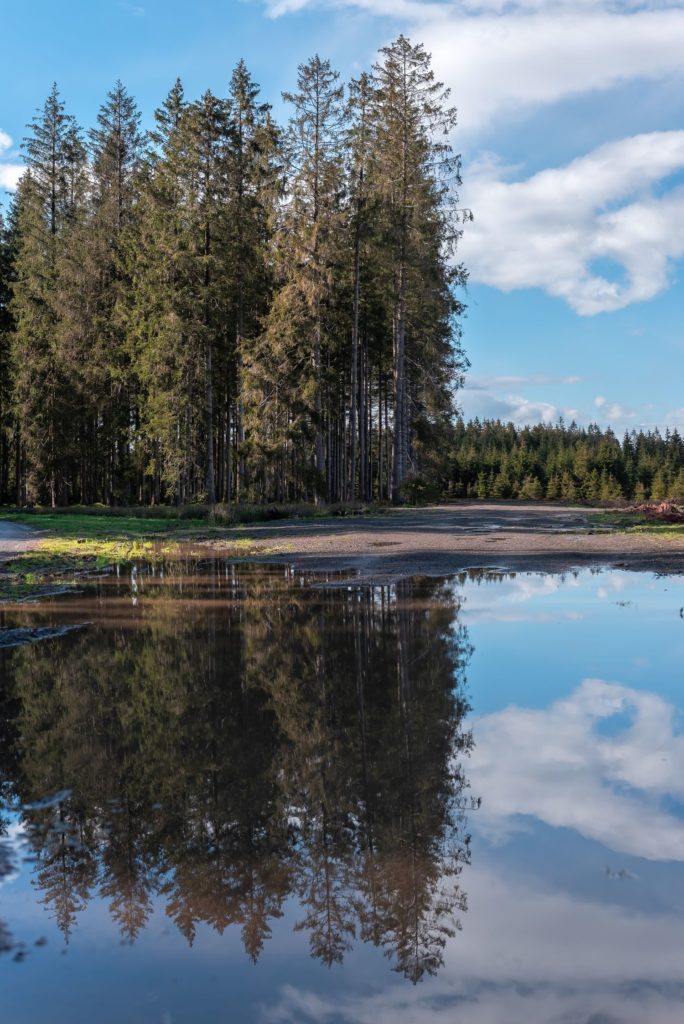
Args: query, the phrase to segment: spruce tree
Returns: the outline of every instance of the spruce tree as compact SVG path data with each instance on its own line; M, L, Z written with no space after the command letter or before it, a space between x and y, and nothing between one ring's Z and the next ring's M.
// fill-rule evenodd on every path
M285 188L287 200L276 234L274 252L278 287L267 319L263 355L271 364L270 381L264 383L269 402L276 406L284 401L291 409L277 413L283 418L276 429L283 442L297 434L300 440L313 445L313 474L308 473L316 501L324 494L323 378L331 336L328 304L332 293L332 269L341 221L343 90L329 62L316 56L298 68L297 93L283 93L283 99L294 107L285 136L285 152L288 171ZM284 378L278 367L284 357L295 376Z
M353 239L352 314L351 333L351 371L349 405L349 430L350 452L348 476L348 497L354 501L357 491L358 431L360 404L359 367L361 332L362 280L362 255L369 231L369 189L368 176L373 140L373 125L372 112L373 90L369 75L365 72L357 79L351 79L347 111L348 128L345 143L348 165L350 227ZM362 480L365 476L365 465L362 469Z
M186 366L180 318L177 313L177 283L180 279L181 232L176 210L182 199L182 179L177 170L176 141L186 104L181 80L177 80L155 115L155 125L148 138L149 146L138 179L137 197L132 225L124 235L124 259L127 275L136 285L128 292L122 311L125 321L126 345L138 391L139 416L135 431L135 442L145 483L150 486L150 497L157 501L167 494L180 502L189 499L191 484L191 461L188 399L190 394L190 367Z
M27 171L20 182L16 205L16 235L12 311L16 327L13 339L16 411L20 422L22 454L26 461L25 484L27 501L47 499L53 506L67 502L70 462L74 449L71 409L73 395L64 354L60 346L60 270L65 235L75 217L83 191L85 174L85 151L74 118L66 113L55 84L42 109L31 122L29 135L24 143Z
M388 254L392 266L393 294L394 409L392 498L395 503L401 501L401 490L412 461L412 444L414 417L421 403L420 383L410 368L420 367L427 382L435 369L441 377L443 359L447 358L447 372L438 383L439 398L445 400L454 366L448 360L454 316L461 310L450 289L464 280L461 268L453 270L448 260L459 233L455 188L460 184L459 159L452 154L448 139L456 124L456 110L445 106L450 94L434 78L429 56L421 45L414 46L403 35L380 51L380 60L373 67L377 121L376 174L387 214Z
M12 398L13 386L11 360L12 335L14 323L10 307L13 269L12 248L12 231L0 212L0 504L10 501L10 468L12 457L12 437L14 430L14 419L12 407Z
M228 255L229 169L231 130L226 102L207 92L199 101L180 107L177 123L169 131L146 179L136 233L129 242L128 257L137 288L128 317L137 368L143 391L148 428L158 440L167 483L174 479L176 497L181 501L203 493L210 505L216 501L216 401L218 375L224 365L230 330L230 281Z
M61 333L64 350L71 360L71 374L83 414L80 429L82 501L94 501L97 495L110 503L126 503L130 496L130 428L133 412L133 397L120 308L132 283L124 271L123 238L132 221L142 144L137 106L120 81L116 83L98 113L97 127L89 132L90 180L87 207L67 234L61 273Z
M252 79L245 62L241 60L234 69L230 82L228 114L233 137L229 165L230 181L229 250L233 331L234 344L227 361L224 392L225 420L223 445L226 455L221 461L223 472L222 498L241 500L249 484L245 446L245 398L243 391L245 357L253 350L270 302L272 282L268 245L280 189L279 134L272 118L270 105L259 100L260 88ZM234 450L238 459L231 458Z

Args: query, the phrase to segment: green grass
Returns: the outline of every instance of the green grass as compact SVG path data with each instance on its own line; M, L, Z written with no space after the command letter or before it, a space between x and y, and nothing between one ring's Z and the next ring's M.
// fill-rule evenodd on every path
M642 513L618 512L594 513L591 518L594 525L613 529L624 533L646 535L651 535L665 539L673 539L684 538L684 523L667 523L652 518Z
M70 514L51 512L16 512L3 510L0 514L0 519L8 520L22 524L41 531L45 530L57 533L64 538L76 538L86 540L127 540L195 533L199 531L206 532L210 525L206 519L193 519L141 518L134 516L91 514L76 512Z
M19 513L5 510L0 513L0 518L27 525L42 532L34 548L3 564L0 570L0 601L10 601L39 595L47 589L73 586L80 576L96 573L115 565L144 560L150 562L172 560L204 553L199 542L208 541L226 557L244 558L270 554L284 550L285 546L265 548L244 537L236 537L233 531L206 519L145 517L101 514L50 512Z
M120 532L126 535L163 534L168 531L202 529L235 526L243 524L264 523L287 518L313 518L385 511L385 506L371 506L358 502L316 506L312 503L301 502L297 503L209 505L112 507L102 505L84 506L70 506L54 509L38 506L30 510L9 508L0 509L0 519L6 518L38 528L57 529L61 534L73 536L108 536Z

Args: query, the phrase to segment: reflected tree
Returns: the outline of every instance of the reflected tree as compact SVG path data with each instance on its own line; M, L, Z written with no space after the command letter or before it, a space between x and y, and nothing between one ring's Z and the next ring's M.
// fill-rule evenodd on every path
M467 783L462 764L472 742L466 726L465 670L470 653L453 586L447 581L404 581L392 586L303 588L288 574L215 563L136 572L132 581L102 584L102 607L113 612L89 630L15 652L8 662L7 714L0 737L6 792L29 809L23 811L36 857L34 884L68 940L80 912L94 896L106 902L124 940L134 942L158 904L191 944L202 922L220 933L238 926L247 955L257 961L288 898L295 896L301 909L295 927L308 935L311 955L328 966L341 962L357 939L381 947L395 969L414 982L443 965L445 947L467 905L459 880L470 855L466 821ZM41 799L59 792L58 805L40 806Z

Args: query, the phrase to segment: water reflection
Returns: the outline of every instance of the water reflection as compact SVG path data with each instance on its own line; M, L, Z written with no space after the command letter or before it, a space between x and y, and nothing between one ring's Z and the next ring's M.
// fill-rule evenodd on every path
M76 620L86 607L93 626L58 640L1 653L3 674L0 740L3 806L22 809L37 899L50 911L67 943L90 901L103 901L126 943L137 940L158 903L191 945L201 922L221 933L237 927L248 957L255 962L290 900L296 903L295 930L306 933L312 957L327 965L341 962L356 941L382 947L393 969L414 982L442 967L445 947L467 905L459 876L470 855L465 813L470 803L462 762L472 743L467 729L464 672L470 654L453 587L443 581L405 581L390 587L311 589L281 574L215 563L194 574L138 570L133 580L100 583L96 593L60 603L61 614ZM28 613L39 626L43 610Z

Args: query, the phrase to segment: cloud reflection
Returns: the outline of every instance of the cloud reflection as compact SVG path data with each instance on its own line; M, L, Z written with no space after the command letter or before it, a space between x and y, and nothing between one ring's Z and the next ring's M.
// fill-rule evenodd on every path
M684 1001L684 920L672 913L621 906L612 898L601 901L554 889L550 883L514 868L498 855L473 864L469 878L470 914L467 933L448 945L445 971L430 986L409 990L397 987L335 998L291 986L283 988L276 1004L262 1010L264 1024L423 1024L580 1024L681 1024ZM482 807L473 820L477 830L501 842L532 818L551 826L569 828L618 852L653 860L684 860L684 826L673 807L684 795L684 737L678 733L676 707L659 696L600 679L586 679L570 696L540 710L512 706L474 721L476 744L472 754L472 789L482 795Z
M331 995L286 985L275 1002L261 1011L262 1024L435 1024L681 1024L684 1001L684 963L680 955L684 942L684 921L673 914L636 911L610 903L593 902L570 893L551 890L534 878L474 864L469 877L470 913L467 932L456 937L447 947L445 970L427 986L381 988L374 982L353 994Z
M476 720L472 770L473 789L482 796L482 808L477 824L490 838L503 838L531 816L548 825L575 829L584 837L599 841L614 851L655 860L684 860L684 824L664 803L667 798L684 799L684 737L677 732L676 709L660 696L597 679L587 679L568 697L540 710L512 706Z

